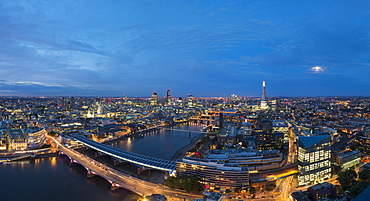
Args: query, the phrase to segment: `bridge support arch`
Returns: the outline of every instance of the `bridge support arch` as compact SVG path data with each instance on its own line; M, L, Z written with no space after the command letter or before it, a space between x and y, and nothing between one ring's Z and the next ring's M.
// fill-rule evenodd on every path
M87 168L86 167L87 171L87 177L90 177L88 178L93 177L97 174L96 173L92 171Z
M110 182L111 184L111 188L112 192L114 190L116 190L121 187L117 182Z

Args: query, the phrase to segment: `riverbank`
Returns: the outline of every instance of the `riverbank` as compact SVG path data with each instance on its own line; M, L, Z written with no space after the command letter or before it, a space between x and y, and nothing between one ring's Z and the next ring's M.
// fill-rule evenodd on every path
M179 159L184 157L186 154L188 150L192 149L195 145L195 144L201 140L202 140L205 135L206 134L200 134L198 135L197 135L192 138L190 143L181 148L172 156L171 161L175 161Z

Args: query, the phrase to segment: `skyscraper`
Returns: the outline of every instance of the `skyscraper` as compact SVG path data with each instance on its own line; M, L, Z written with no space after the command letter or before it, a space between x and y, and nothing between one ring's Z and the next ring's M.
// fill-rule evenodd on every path
M166 103L168 105L172 105L171 93L170 89L167 90Z
M158 105L158 96L156 92L154 92L151 99L150 104L153 105Z
M264 80L262 83L262 96L261 101L266 101L266 88L265 87L266 85Z
M167 94L166 98L169 99L171 98L171 93L170 89L167 90Z
M261 110L265 110L269 108L268 107L266 97L266 84L264 80L262 83L262 94L260 108Z

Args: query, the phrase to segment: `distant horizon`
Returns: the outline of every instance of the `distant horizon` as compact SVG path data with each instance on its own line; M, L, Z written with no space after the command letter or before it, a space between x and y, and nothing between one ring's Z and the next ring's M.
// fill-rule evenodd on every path
M72 98L72 97L79 98L81 97L84 98L125 98L124 96L73 96L0 96L0 98L61 98L65 97ZM370 98L370 96L271 96L267 96L268 101L269 100L275 98ZM230 96L193 96L196 98L233 98ZM237 97L244 98L254 98L258 99L262 97L254 96L239 96ZM126 98L147 98L151 98L151 96L140 97L136 96L130 97L132 96L127 96ZM173 96L170 98L186 98L189 96ZM159 99L164 99L167 97L163 96L158 96Z

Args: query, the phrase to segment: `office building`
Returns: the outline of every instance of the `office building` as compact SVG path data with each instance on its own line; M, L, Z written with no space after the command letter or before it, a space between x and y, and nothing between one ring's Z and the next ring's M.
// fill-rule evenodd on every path
M178 175L185 175L198 176L203 184L211 189L234 189L237 187L248 187L249 183L249 171L247 167L242 167L236 164L228 164L222 161L206 159L201 159L185 157L176 161L176 171Z
M262 83L262 95L261 99L260 108L262 110L267 110L268 108L267 100L266 95L266 84L264 80Z
M46 131L45 129L41 128L30 128L26 130L28 138L28 148L35 148L39 147L43 145L45 141L47 132Z
M281 167L284 163L284 159L283 155L280 151L276 150L268 150L258 151L251 149L228 149L227 150L219 149L209 150L207 154L205 155L205 159L222 161L228 164L239 165L242 167L248 167L249 171L272 169Z
M351 167L353 167L360 164L361 160L361 152L356 150L354 151L347 151L338 155L336 158L336 163L340 166L342 170L345 170Z
M166 101L166 105L172 105L172 98L170 89L167 90Z
M153 94L150 101L150 105L158 105L158 97L157 92L153 92Z
M301 186L318 183L322 181L331 177L331 160L330 162L331 154L331 145L330 135L315 135L313 136L298 136L297 147L298 145L298 169L299 173L298 178L298 185Z

